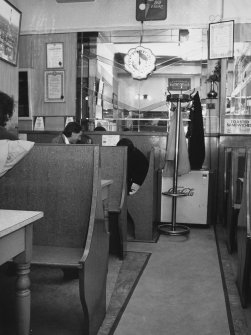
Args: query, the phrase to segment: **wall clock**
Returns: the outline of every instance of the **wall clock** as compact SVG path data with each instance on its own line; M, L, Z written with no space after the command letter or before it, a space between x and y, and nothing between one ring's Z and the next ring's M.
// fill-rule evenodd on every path
M125 65L125 69L131 74L134 79L144 79L154 70L156 61L156 58L150 49L142 47L143 46L139 46L137 47L129 50L127 54L124 59Z

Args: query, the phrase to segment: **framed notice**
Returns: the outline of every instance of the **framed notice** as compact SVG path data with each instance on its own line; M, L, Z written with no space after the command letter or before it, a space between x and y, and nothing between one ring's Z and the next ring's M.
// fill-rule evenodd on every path
M0 0L0 59L1 59L15 66L17 65L17 61L18 49L20 29L21 19L21 12L9 2L4 0Z
M63 68L63 43L47 43L46 46L46 66L48 69L53 68Z
M229 58L234 57L234 20L229 20L231 21L225 21L214 23L209 24L209 54L208 58L210 59L214 59Z
M60 70L56 71L45 71L45 79L44 77L45 85L45 102L63 102L65 101L64 94L64 71L58 71Z

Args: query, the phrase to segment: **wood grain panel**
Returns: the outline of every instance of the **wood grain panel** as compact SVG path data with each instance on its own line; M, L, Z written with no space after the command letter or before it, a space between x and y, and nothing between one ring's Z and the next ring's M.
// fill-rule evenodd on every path
M84 238L87 231L89 219L89 211L92 191L93 157L93 151L88 147L56 145L36 145L29 154L18 164L1 178L0 182L1 186L0 196L2 208L10 209L31 210L40 210L44 212L44 216L39 225L34 226L34 244L73 247L82 247ZM83 185L83 192L79 185Z
M66 33L64 34L25 35L21 38L22 44L20 48L20 67L33 67L31 82L32 88L32 95L31 99L34 107L33 116L75 116L76 108L75 109L76 99L76 65L77 43L77 33ZM52 70L46 68L46 43L56 43L58 42L62 42L64 46L64 64L63 68L58 70L64 70L65 102L44 102L44 74L46 70Z

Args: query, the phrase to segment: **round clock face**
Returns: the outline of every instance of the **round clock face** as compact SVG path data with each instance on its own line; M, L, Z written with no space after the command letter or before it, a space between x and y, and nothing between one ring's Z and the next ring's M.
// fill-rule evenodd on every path
M138 79L143 79L145 78L154 70L155 66L156 59L154 55L151 50L140 46L137 47L129 50L128 54L126 55L124 59L125 63L125 69L129 72L130 72L133 78Z

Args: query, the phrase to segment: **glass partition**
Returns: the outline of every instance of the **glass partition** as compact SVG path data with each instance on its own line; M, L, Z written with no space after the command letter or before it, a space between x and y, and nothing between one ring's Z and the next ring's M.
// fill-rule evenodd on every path
M81 109L79 113L80 118L88 122L90 131L97 126L103 126L110 131L116 131L127 130L140 132L145 131L168 131L170 113L177 107L165 101L168 90L172 93L189 92L198 91L201 99L202 105L206 107L206 100L208 89L207 80L207 29L194 28L189 29L149 30L100 32L87 43L85 37L85 33L80 34L78 50L78 92L83 93L78 95L78 105ZM130 51L135 49L139 46L150 51L155 56L156 60L153 71L143 79L135 79L125 66L125 57ZM136 58L131 65L136 68L146 66L148 61L146 56L136 52ZM182 115L186 119L185 106Z

